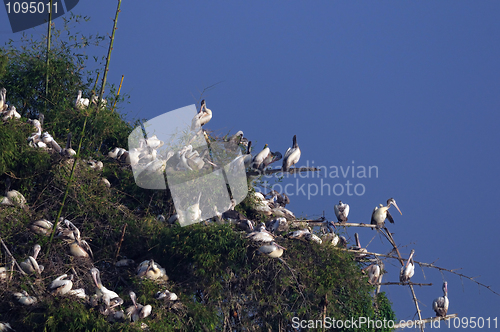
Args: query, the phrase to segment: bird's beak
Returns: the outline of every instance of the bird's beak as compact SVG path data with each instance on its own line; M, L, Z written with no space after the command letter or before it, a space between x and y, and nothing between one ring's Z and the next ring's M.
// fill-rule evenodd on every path
M401 215L402 215L402 213L397 205L395 201L393 201L393 204L397 210L398 210Z

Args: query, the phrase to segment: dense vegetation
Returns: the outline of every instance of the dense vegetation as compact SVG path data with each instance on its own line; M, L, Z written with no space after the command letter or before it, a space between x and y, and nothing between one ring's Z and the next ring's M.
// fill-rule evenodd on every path
M49 92L45 91L46 64L44 42L26 38L22 46L8 45L0 50L0 87L7 88L7 102L16 107L23 117L0 122L0 192L5 190L5 179L12 178L12 187L26 196L28 209L0 205L0 236L18 262L26 260L36 242L43 248L38 262L46 267L40 276L23 276L15 271L12 280L0 281L0 321L9 323L18 331L141 331L140 323L144 322L153 331L292 331L292 317L308 320L320 320L324 315L340 320L362 317L387 320L396 318L383 292L374 300L370 294L372 290L353 255L332 246L280 238L279 242L287 249L282 261L257 254L256 247L232 224L212 222L183 227L165 224L155 218L159 213L169 217L175 212L169 191L144 190L136 186L129 166L107 157L108 150L116 146L127 148L127 137L138 122L130 125L109 101L104 109L76 110L73 104L79 89L86 96L91 96L96 73L85 71L86 59L75 55L74 45L60 40L61 34L55 33L50 53ZM66 159L57 154L30 147L26 140L35 129L25 119L38 117L39 113L46 115L43 130L49 132L59 142L65 142L67 133L72 132L75 151L81 139L81 152L61 215L75 224L94 252L94 260L70 257L67 244L56 238L49 245L49 238L29 231L29 224L38 219L56 220L70 176L74 159ZM153 305L152 315L134 324L127 322L111 323L85 300L74 297L55 297L47 292L47 287L54 278L64 273L75 274L73 289L83 287L89 295L95 290L89 271L92 266L99 268L104 285L116 291L125 300L124 309L131 304L127 292L134 289L140 303ZM139 262L152 258L166 269L170 280L157 282L136 278L135 269ZM22 289L37 297L39 302L30 306L20 305L11 294ZM180 299L177 305L154 299L153 294L166 288L176 293ZM253 203L248 198L237 208L257 222L266 220L252 209ZM82 159L97 159L105 163L102 171L91 169ZM133 259L137 263L130 267L117 267L113 264L121 257ZM10 266L10 257L2 246L0 250L0 266ZM108 87L108 101L115 100L115 87ZM102 176L110 180L111 188L104 186L101 181ZM365 327L357 331L377 330ZM81 132L86 121L86 130Z

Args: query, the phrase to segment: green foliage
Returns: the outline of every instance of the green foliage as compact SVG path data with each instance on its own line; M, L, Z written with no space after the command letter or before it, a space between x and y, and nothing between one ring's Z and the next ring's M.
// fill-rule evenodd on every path
M50 132L58 142L64 142L68 132L73 132L74 142L79 142L83 121L88 120L82 147L82 156L104 161L103 171L90 169L85 161L78 159L62 216L75 224L94 251L94 260L75 258L69 255L68 244L56 237L47 253L48 237L31 232L29 227L32 222L43 218L55 221L74 161L28 146L26 139L34 129L23 120L11 120L0 124L0 183L8 176L13 179L12 189L20 191L27 199L28 209L0 206L0 235L18 262L26 260L36 242L42 246L42 254L37 260L46 267L41 276L22 276L16 272L11 280L0 286L0 312L2 321L8 321L17 331L139 331L141 322L147 323L151 331L211 331L215 330L248 331L293 331L292 318L320 320L324 315L344 320L360 317L375 319L394 319L394 314L384 294L378 294L374 305L370 293L373 287L368 284L353 256L335 247L280 238L278 242L288 249L281 259L273 259L258 253L258 245L250 242L234 225L215 222L196 224L184 228L163 224L155 219L161 213L168 217L175 212L170 191L152 191L136 187L130 167L103 156L114 146L127 147L127 138L133 126L107 107L103 109L76 110L73 103L78 89L84 90L84 95L90 97L90 80L85 77L85 58L73 55L75 37L69 34L68 41L57 43L57 38L64 34L64 30L55 34L51 56L49 100L45 99L45 57L43 43L25 39L26 46L16 48L10 46L0 50L0 85L7 88L8 103L16 106L25 117L45 113L44 131ZM132 324L128 322L111 323L85 300L69 297L54 297L47 292L47 287L54 278L64 273L75 273L73 288L83 287L89 295L96 291L89 272L92 266L99 267L104 286L117 292L125 301L123 308L131 306L127 291L134 290L140 304L152 304L153 312L150 317ZM169 280L153 281L137 279L134 269L140 261L152 258L167 270ZM236 209L257 222L264 221L263 216L256 212L254 197L250 194ZM22 306L11 294L22 289L38 297L38 302L30 307ZM154 299L154 294L166 288L176 293L181 301L172 303ZM114 266L119 251L119 258L126 256L137 263L127 269ZM5 265L11 260L2 248L0 258L0 265ZM100 181L105 176L113 185L108 189ZM375 329L365 328L358 331L371 331Z

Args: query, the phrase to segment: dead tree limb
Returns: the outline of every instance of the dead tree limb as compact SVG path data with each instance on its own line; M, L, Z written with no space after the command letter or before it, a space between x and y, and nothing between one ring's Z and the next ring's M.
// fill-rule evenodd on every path
M406 283L398 282L386 282L382 283L376 283L373 285L407 285L424 286L431 286L434 284L430 283L416 283L410 282Z

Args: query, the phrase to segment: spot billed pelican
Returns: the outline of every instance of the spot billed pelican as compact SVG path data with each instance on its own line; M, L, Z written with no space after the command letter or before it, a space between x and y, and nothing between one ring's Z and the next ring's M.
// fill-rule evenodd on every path
M129 291L129 295L133 303L133 305L126 309L127 316L130 317L131 321L134 322L138 320L146 317L150 315L152 310L152 309L151 305L145 305L145 306L136 302L136 295L133 291Z
M79 90L75 102L75 107L78 109L83 109L88 107L89 105L89 99L87 98L82 98L82 90Z
M112 308L121 304L123 303L123 299L121 299L118 295L118 294L113 291L109 290L104 286L103 285L100 278L100 272L97 268L93 267L90 271L96 286L96 294L98 299L102 299L104 303L105 302L111 303L113 304L109 307Z
M385 219L388 219L391 223L395 223L391 215L388 210L392 204L393 204L398 211L402 216L402 213L397 205L395 199L391 198L387 200L387 206L384 206L380 204L380 207L377 207L373 210L371 220L371 224L376 225L378 229L384 227L385 223L384 224Z
M71 289L73 285L72 278L73 280L73 275L71 275L69 280L63 280L68 277L67 274L63 274L51 282L48 289L51 294L55 296L60 295L64 295L68 293Z
M405 265L401 268L400 273L400 282L405 283L405 282L409 282L411 278L414 274L414 270L415 266L412 256L413 257L415 251L413 248Z
M288 171L290 167L294 165L299 161L301 154L300 148L299 147L297 143L296 135L294 135L293 138L293 146L286 151L285 156L283 160L283 165L282 167L283 171Z
M174 301L178 300L178 296L174 293L167 290L163 290L165 291L158 291L155 295L154 297L159 300L162 299L166 300L167 301Z
M447 296L447 282L444 282L442 288L444 295L441 297L439 297L433 301L433 308L436 313L436 317L446 317L449 305L449 300Z
M268 255L270 257L274 258L278 258L282 256L283 252L283 250L287 250L286 249L273 241L270 244L262 245L258 250L260 253Z
M26 210L27 208L26 204L26 200L22 194L16 190L10 190L11 182L11 180L8 176L6 180L6 185L5 196L0 202L1 205L7 205L20 207Z
M70 254L75 257L88 258L90 257L93 258L93 254L91 249L87 241L81 239L79 230L75 227L73 231L75 240L74 241L70 243Z
M146 260L140 263L136 271L137 276L142 278L143 277L153 280L164 278L168 280L168 276L166 274L166 270L159 265L160 264L155 263L153 259L149 260Z
M38 244L36 244L33 249L33 256L29 256L26 260L20 263L20 266L23 271L28 274L32 274L36 272L38 274L42 274L40 273L44 270L44 266L37 263L36 259L38 255L41 250L41 246Z
M379 264L378 263L374 263L366 267L361 271L368 274L368 282L372 285L373 285L379 282L379 278L381 273L381 268Z
M53 227L53 223L45 219L41 219L41 220L34 221L30 226L30 230L37 234L42 235L48 236L51 232Z
M0 332L3 332L14 331L9 323L6 323L0 322Z
M204 99L201 101L201 105L199 113L195 115L192 121L192 125L191 130L195 130L200 127L201 127L210 121L212 117L212 111L206 107L206 103Z
M334 205L334 211L338 221L341 222L345 222L349 219L347 217L349 213L349 205L344 203L341 202L343 201L339 201L339 204Z
M261 169L261 166L270 153L270 149L268 146L268 144L265 144L264 149L261 151L253 158L252 163L252 168L257 169Z
M75 150L71 148L71 142L72 134L70 133L68 133L67 138L66 147L60 151L60 153L62 156L69 157L76 155L76 151Z

